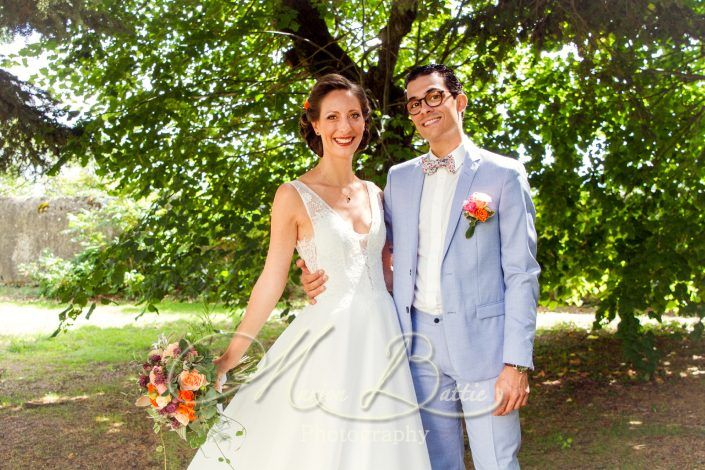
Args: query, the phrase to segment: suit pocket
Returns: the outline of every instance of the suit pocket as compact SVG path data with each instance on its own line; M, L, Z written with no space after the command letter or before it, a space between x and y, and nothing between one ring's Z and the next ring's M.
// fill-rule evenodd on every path
M477 305L476 312L478 318L488 318L503 315L505 314L504 307L504 300L478 306Z

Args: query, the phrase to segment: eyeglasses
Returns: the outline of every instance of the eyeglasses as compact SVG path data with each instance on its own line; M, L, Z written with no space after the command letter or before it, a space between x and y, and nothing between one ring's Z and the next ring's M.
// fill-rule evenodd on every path
M410 115L416 115L420 113L422 108L422 100L430 107L437 107L441 105L445 99L445 92L441 90L430 90L424 97L420 99L415 99L409 100L406 104L406 109ZM449 96L455 96L452 92Z

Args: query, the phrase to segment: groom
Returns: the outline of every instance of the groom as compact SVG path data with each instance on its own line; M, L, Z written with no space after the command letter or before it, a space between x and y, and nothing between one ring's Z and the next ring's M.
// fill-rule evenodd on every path
M532 358L540 268L536 260L535 212L523 164L476 147L463 133L462 120L468 101L454 72L441 64L415 67L406 78L407 111L418 132L430 144L430 153L390 168L384 193L384 204L388 251L393 252L393 295L403 333L414 336L410 346L410 365L424 427L428 432L427 443L433 470L464 470L462 420L464 420L476 469L520 468L517 457L521 439L518 409L528 403L528 371L533 368ZM301 261L303 286L312 300L322 291L325 277L322 273L309 274ZM475 215L474 231L468 230L472 222L463 214L467 209ZM474 203L464 204L472 196Z

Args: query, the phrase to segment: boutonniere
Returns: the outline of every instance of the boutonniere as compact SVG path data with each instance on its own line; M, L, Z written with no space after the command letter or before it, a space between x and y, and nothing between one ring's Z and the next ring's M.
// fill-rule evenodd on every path
M469 221L469 226L465 234L467 239L471 238L474 232L477 222L485 222L496 213L488 206L492 201L491 197L488 194L475 192L463 203L463 214Z

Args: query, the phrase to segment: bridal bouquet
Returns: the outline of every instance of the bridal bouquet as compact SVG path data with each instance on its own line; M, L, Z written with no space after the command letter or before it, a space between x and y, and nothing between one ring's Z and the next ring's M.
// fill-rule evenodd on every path
M192 345L184 338L172 343L162 334L149 353L146 362L142 363L139 379L142 394L136 401L137 406L146 407L147 412L154 422L153 427L156 434L165 429L174 431L193 448L197 448L205 442L210 428L218 422L221 416L218 405L224 400L224 396L215 389L215 367L212 362L213 356L204 345Z

